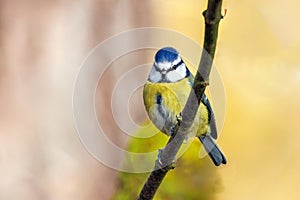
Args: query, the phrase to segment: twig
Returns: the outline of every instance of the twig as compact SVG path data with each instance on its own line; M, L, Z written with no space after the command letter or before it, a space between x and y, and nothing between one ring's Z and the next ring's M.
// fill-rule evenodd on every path
M211 70L213 58L214 58L217 40L219 23L223 17L221 13L222 0L208 0L208 4L207 9L203 13L205 20L205 26L204 49L202 52L201 58L197 73L195 77L194 83L190 94L186 104L181 114L182 116L182 121L176 125L173 136L169 140L166 146L160 153L160 162L156 160L154 168L143 187L138 198L140 200L149 200L153 198L158 188L165 176L169 170L174 168L172 163L184 140L186 132L192 124L198 110L199 105L203 94L209 82L209 75Z

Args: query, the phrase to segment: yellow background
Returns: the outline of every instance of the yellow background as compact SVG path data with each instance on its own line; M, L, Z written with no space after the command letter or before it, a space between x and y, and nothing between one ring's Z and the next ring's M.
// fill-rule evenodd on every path
M220 26L215 62L217 68L221 74L224 84L226 95L226 114L224 127L218 142L227 156L228 164L217 169L217 173L221 173L223 190L217 194L218 199L297 199L300 195L298 188L300 181L300 163L299 159L300 149L299 143L300 139L299 123L300 113L299 103L300 69L300 29L299 25L300 14L297 10L300 5L299 1L252 1L248 0L238 1L224 1L223 9L227 9L227 13ZM206 7L206 1L168 1L156 1L155 16L157 25L175 30L185 34L202 43L204 22L201 13Z

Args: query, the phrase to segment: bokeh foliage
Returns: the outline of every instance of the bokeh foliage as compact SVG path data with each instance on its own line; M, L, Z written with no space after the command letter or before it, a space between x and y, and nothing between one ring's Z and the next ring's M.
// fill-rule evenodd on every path
M219 176L216 171L217 168L211 162L208 157L201 159L198 157L201 145L197 138L189 140L190 146L176 162L176 168L168 173L157 193L154 199L158 200L162 199L166 200L170 199L174 200L189 199L195 199L199 200L204 199L214 199L215 194L222 189L222 184ZM113 199L115 200L132 199L136 199L149 173L131 173L119 172L119 187ZM167 137L161 133L159 133L149 138L140 138L136 137L131 140L128 145L128 151L133 152L148 152L157 150L164 147L167 141ZM140 129L137 133L136 136L148 134L148 130L153 132L153 128L149 127Z

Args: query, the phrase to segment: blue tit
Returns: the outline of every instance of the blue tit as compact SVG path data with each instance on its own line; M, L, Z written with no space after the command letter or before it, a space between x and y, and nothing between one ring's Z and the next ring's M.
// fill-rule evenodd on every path
M150 119L157 128L167 135L171 135L174 126L177 122L178 115L182 110L186 103L195 77L192 75L182 59L176 49L170 47L166 47L159 50L158 51L155 56L155 61L152 67L150 74L146 83L144 86L143 97L146 110ZM225 156L217 145L214 140L218 138L215 119L213 111L209 101L205 94L204 94L201 100L200 107L197 113L194 121L187 133L190 135L197 136L215 165L218 166L227 162Z

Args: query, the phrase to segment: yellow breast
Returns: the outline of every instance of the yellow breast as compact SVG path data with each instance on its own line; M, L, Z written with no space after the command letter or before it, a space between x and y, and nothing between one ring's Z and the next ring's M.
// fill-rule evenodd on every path
M186 102L191 89L189 80L186 78L182 80L174 83L155 83L147 82L144 86L143 96L144 100L145 107L149 117L156 127L169 136L170 132L171 126L176 123L176 117L182 110ZM205 105L201 104L196 117L192 126L187 134L196 134L198 135L203 134L209 131L208 120L208 111ZM161 95L162 101L160 105L158 105L157 100L157 95Z

